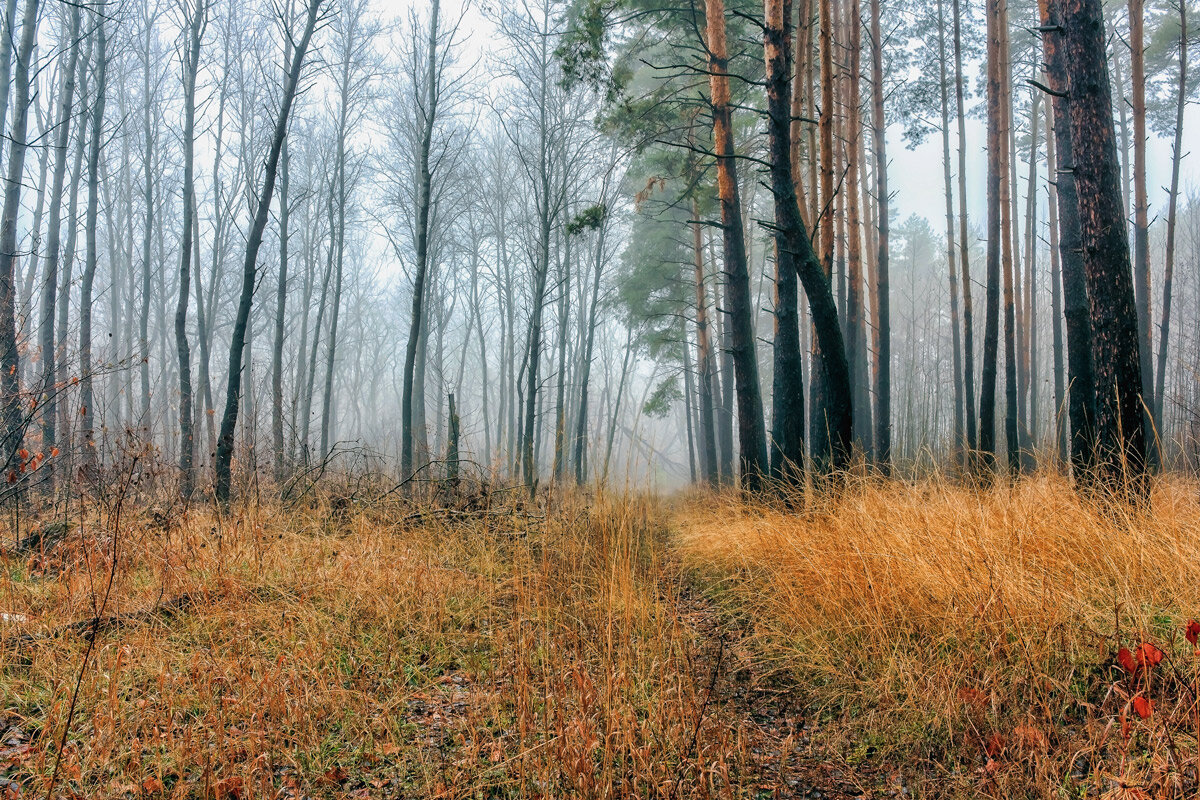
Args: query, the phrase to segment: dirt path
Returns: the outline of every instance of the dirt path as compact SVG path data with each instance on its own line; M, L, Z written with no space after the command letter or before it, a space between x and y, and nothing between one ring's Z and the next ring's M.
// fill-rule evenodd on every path
M797 692L780 686L759 670L737 627L724 621L717 607L681 573L677 573L683 589L677 593L680 618L697 633L702 645L698 658L697 681L708 681L712 691L707 724L728 725L747 746L750 757L744 767L743 782L755 783L760 797L821 798L908 797L908 791L897 774L887 768L867 764L849 765L842 756L822 745L822 729Z

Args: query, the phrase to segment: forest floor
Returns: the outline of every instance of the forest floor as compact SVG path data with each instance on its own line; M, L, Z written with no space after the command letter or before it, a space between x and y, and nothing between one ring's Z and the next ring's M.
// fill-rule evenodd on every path
M1165 480L1154 490L1153 514L1080 501L1058 478L1042 475L1010 488L972 491L945 481L860 483L800 511L748 506L729 496L544 495L529 503L513 492L474 490L421 503L348 486L322 488L287 506L265 501L221 518L202 505L186 511L111 494L70 512L66 527L37 513L10 521L0 568L0 798L739 797L1195 797L1197 788L1200 668L1189 615L1200 615L1200 499L1191 483Z

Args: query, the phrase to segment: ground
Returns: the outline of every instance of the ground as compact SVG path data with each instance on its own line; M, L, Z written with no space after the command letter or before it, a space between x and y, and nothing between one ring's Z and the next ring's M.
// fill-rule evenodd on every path
M733 495L641 496L548 491L529 501L519 492L472 486L415 499L357 482L316 488L286 502L266 497L228 512L115 493L65 509L28 512L11 524L0 582L0 797L462 797L1195 797L1198 665L1189 615L1200 600L1193 567L1200 548L1195 487L1178 481L1156 489L1154 516L1078 498L1052 475L1012 489L976 489L941 481L854 484L832 498L748 504Z

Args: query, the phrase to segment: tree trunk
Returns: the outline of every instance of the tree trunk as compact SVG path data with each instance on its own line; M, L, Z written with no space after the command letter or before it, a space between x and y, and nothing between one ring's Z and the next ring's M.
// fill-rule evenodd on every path
M94 22L96 40L95 51L96 85L94 92L88 159L88 196L85 217L85 265L81 284L80 307L80 395L83 462L90 465L95 459L92 359L92 310L93 288L98 259L97 244L97 224L100 176L100 156L103 128L107 70L107 40L104 20L98 13Z
M961 17L960 0L952 0L954 36L956 114L958 137L959 249L959 259L962 276L963 316L963 368L967 463L970 468L974 462L974 454L978 445L978 432L975 402L975 366L974 343L973 287L970 275L969 240L966 183L966 163L965 96L961 34Z
M71 6L66 45L68 54L60 97L61 110L57 122L55 145L55 161L50 199L50 211L47 236L47 249L41 299L40 324L40 341L42 364L41 396L42 400L42 445L44 454L51 455L56 448L57 396L58 392L55 326L55 304L58 290L62 205L62 196L66 175L71 126L74 109L74 93L79 55L79 37L81 13L77 6ZM53 458L47 462L46 492L53 494L56 464Z
M416 268L413 284L412 310L405 359L402 390L401 473L406 479L413 474L415 434L414 429L414 391L416 360L423 321L425 288L429 256L429 222L431 199L431 178L429 156L433 129L436 118L436 49L438 24L439 0L434 0L431 7L427 72L425 77L426 109L417 158L418 181L417 194L417 215L415 232Z
M26 136L30 102L30 63L36 42L39 0L27 0L22 20L21 37L16 58L14 87L15 97L13 121L8 133L9 153L4 197L3 216L0 220L0 413L3 427L0 431L0 462L6 470L11 468L23 440L23 423L19 381L19 355L17 339L15 259L17 240L16 229L20 208L20 194L27 146Z
M954 427L952 451L956 464L963 464L962 454L965 443L964 430L964 386L961 353L961 334L959 319L959 296L956 263L953 199L950 153L949 108L949 93L947 69L946 34L942 0L937 4L939 68L939 95L940 99L943 166L943 190L945 201L947 256L950 294L954 393Z
M988 161L987 184L987 239L985 328L980 404L980 430L978 443L983 466L988 471L994 467L996 448L995 414L999 335L999 298L1001 278L1001 206L1004 200L1001 190L1004 179L1000 152L1008 147L1004 127L1002 76L1003 72L1002 27L1005 23L1001 11L1003 0L987 0L985 13L987 30L987 141Z
M731 116L724 1L706 0L705 4L715 151L718 177L718 198L720 202L728 322L737 393L741 485L745 490L759 491L768 468L765 428L752 319L754 313L747 262L738 186ZM785 153L785 161L790 171L790 154Z
M765 0L764 44L766 65L769 151L771 166L771 185L775 209L775 227L772 232L775 243L774 375L770 469L772 478L787 484L802 485L804 464L804 402L803 367L800 349L797 276L794 226L799 217L791 163L790 40L791 0ZM701 280L700 266L697 261L697 278ZM702 294L702 282L697 288Z
M886 128L884 113L884 102L880 0L870 0L872 51L872 111L874 155L877 190L877 201L879 205L876 265L876 295L874 299L877 307L878 327L875 438L876 465L885 476L891 473L891 352L889 258L890 199L887 177Z
M181 491L185 498L190 496L194 488L194 459L195 447L193 397L190 366L190 348L187 336L187 320L192 264L195 208L194 153L195 92L202 35L207 22L207 0L197 0L194 8L189 9L187 47L184 64L184 123L183 138L184 160L183 195L183 221L178 294L174 323L180 387L180 401L179 410Z
M1139 356L1143 409L1147 416L1147 453L1152 465L1158 462L1157 440L1155 434L1159 421L1154 413L1157 407L1153 393L1155 387L1153 369L1154 354L1151 335L1152 317L1148 206L1146 164L1147 135L1146 128L1146 88L1144 31L1145 0L1128 0L1131 92L1131 111L1133 119L1133 167L1134 201L1133 250L1134 286L1138 328Z
M1066 63L1066 44L1061 25L1062 13L1053 0L1039 0L1040 22L1045 31L1042 38L1046 80L1050 90L1057 163L1055 179L1058 219L1058 251L1061 273L1067 356L1068 414L1071 429L1070 456L1076 481L1086 481L1091 477L1095 464L1095 382L1092 351L1092 334L1087 280L1083 260L1078 197L1075 174Z
M1092 327L1092 345L1096 403L1097 467L1101 478L1111 486L1142 494L1146 489L1146 429L1141 403L1142 396L1137 317L1127 232L1121 200L1120 179L1112 112L1111 92L1104 46L1104 20L1099 0L1058 0L1059 21L1065 31L1065 58L1069 90L1073 164L1078 196L1081 237Z
M305 27L295 47L285 80L280 107L275 121L272 141L265 165L262 190L248 237L240 299L232 333L229 360L229 372L226 401L217 447L215 469L216 476L215 493L217 501L224 506L228 505L231 487L232 460L241 386L243 354L257 273L257 257L268 220L277 174L280 155L286 135L288 122L306 52L318 20L322 0L309 0Z
M1065 420L1066 407L1066 389L1063 365L1062 304L1062 273L1059 252L1060 245L1057 189L1047 193L1051 278L1052 369L1054 384L1054 446L1058 463L1066 463L1069 451ZM1055 137L1052 124L1052 113L1049 102L1044 112L1047 149L1047 169L1051 185L1056 186L1058 178Z
M719 484L719 470L714 413L714 375L716 368L710 336L708 317L708 305L703 254L701 225L697 199L692 197L692 223L695 291L696 295L697 361L699 376L699 409L702 473L705 481L711 486ZM596 295L594 291L593 307Z
M1177 211L1179 190L1180 164L1182 155L1184 120L1188 86L1188 53L1187 2L1179 2L1180 37L1179 42L1179 72L1177 95L1175 129L1173 144L1171 179L1168 204L1160 332L1156 376L1156 387L1153 395L1155 434L1157 440L1162 441L1164 428L1163 415L1165 388L1165 378L1169 340L1176 240Z

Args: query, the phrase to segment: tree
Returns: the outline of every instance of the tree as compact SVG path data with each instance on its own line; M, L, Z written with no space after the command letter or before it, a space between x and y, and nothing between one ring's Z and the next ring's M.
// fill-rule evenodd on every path
M1068 414L1071 431L1070 457L1076 480L1088 480L1095 466L1095 382L1092 361L1092 336L1086 272L1083 263L1078 196L1074 167L1072 130L1066 68L1066 48L1053 0L1039 0L1040 21L1044 31L1042 38L1046 80L1051 100L1057 167L1054 172L1055 190L1052 196L1057 202L1051 206L1052 217L1057 212L1058 259L1060 264L1067 351L1068 381Z
M241 392L242 368L247 329L257 276L257 258L268 220L278 169L279 160L308 47L319 22L324 19L321 9L323 0L307 0L304 26L298 39L294 40L292 56L287 66L280 105L274 123L274 129L264 171L262 188L247 241L240 298L231 339L226 400L217 446L215 468L215 495L218 502L227 506L230 497L232 459Z
M740 473L742 487L753 492L760 489L768 468L765 428L752 319L753 304L747 262L733 138L724 0L705 0L706 44L709 62L709 83L713 122L713 137L717 168L728 320L737 394L738 427L740 442ZM790 171L790 151L787 162Z
M0 415L2 422L0 433L0 460L5 470L10 468L23 440L23 426L19 379L19 355L16 324L16 291L15 258L17 243L16 230L25 157L28 147L26 139L30 104L30 72L38 22L39 0L26 0L15 64L13 120L8 136L9 148L4 196L3 215L0 219Z
M191 495L194 487L194 459L195 445L190 351L187 333L187 323L196 204L194 172L195 112L195 96L201 43L207 22L208 8L207 0L184 1L184 13L186 40L183 65L184 110L183 133L183 157L184 161L182 237L180 255L179 292L175 311L174 328L178 363L180 394L179 412L181 492L185 498Z
M63 86L60 90L60 112L56 123L55 142L55 160L50 198L50 211L47 234L47 247L41 299L40 328L40 343L42 354L42 376L41 380L43 452L52 452L57 444L57 401L58 389L55 326L55 306L58 290L63 201L63 194L74 111L74 96L80 51L81 12L78 6L72 6L69 11L69 23L64 44L67 62L62 73ZM49 463L48 492L54 492L54 460Z
M1079 210L1081 239L1090 310L1095 388L1097 444L1096 465L1100 478L1115 488L1125 488L1136 494L1145 491L1146 434L1142 403L1138 324L1127 230L1125 225L1111 99L1111 89L1104 45L1104 20L1099 0L1059 0L1052 6L1058 15L1065 43L1064 64L1070 104L1072 155Z

